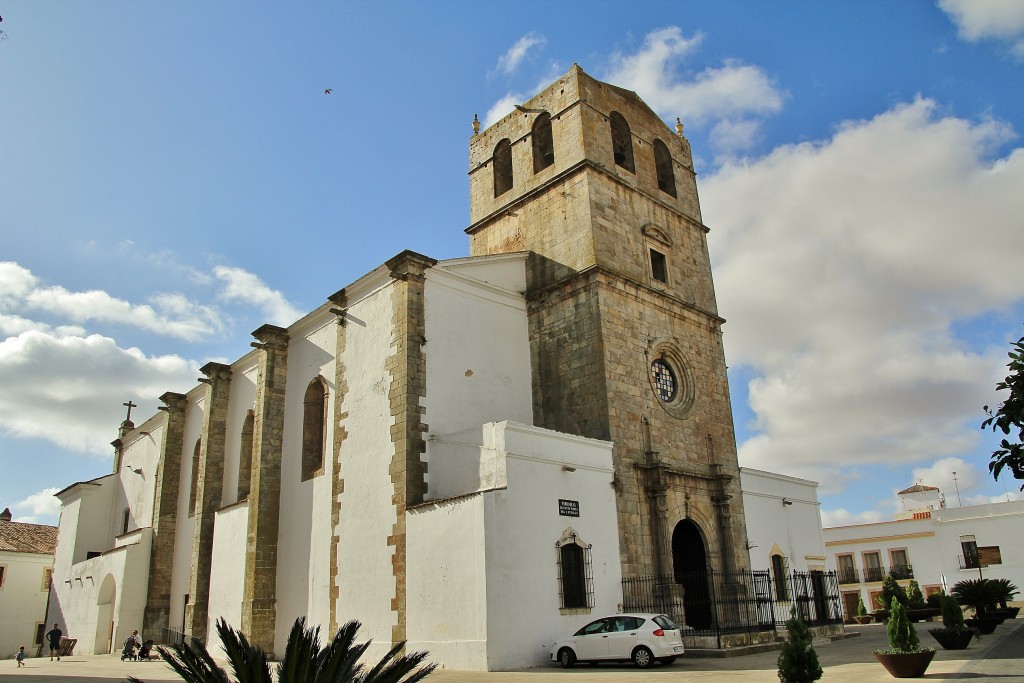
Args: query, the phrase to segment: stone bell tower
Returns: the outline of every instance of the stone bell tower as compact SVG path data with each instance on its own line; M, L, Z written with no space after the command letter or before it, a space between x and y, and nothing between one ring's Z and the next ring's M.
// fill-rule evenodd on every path
M673 132L634 92L594 80L575 64L563 77L485 131L475 133L470 143L471 224L467 229L473 256L520 251L529 252L527 294L533 374L534 421L539 426L613 442L622 576L660 575L684 584L689 574L750 569L727 375L706 239L707 228L702 223L690 148L679 124Z

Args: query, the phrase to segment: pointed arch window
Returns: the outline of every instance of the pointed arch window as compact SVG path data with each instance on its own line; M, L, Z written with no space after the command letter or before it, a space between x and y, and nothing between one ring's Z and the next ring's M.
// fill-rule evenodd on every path
M786 557L780 554L774 554L771 556L772 570L772 576L775 593L775 599L780 602L788 602L790 594L788 588L788 570Z
M551 123L551 116L545 111L539 115L533 124L532 131L533 171L537 173L546 168L553 165L555 157L554 153L553 138Z
M593 586L591 546L580 539L574 530L568 528L563 534L560 540L556 542L560 603L560 609L587 609L593 607Z
M659 189L673 197L677 197L674 175L673 164L670 152L666 144L659 139L655 139L653 144L655 160L657 180Z
M617 112L611 112L610 117L610 123L613 153L615 164L634 174L635 172L633 149L630 128L624 117Z
M494 196L498 197L511 189L513 184L513 170L511 144L508 139L502 139L495 147L493 155L494 190Z
M190 517L194 515L196 511L198 489L199 477L199 466L202 440L200 436L196 441L193 452L191 472L191 481L188 511Z
M250 490L251 467L253 454L254 411L250 409L247 413L242 425L240 445L236 502L248 498Z
M327 386L323 378L318 376L311 381L306 390L303 403L302 471L302 481L307 480L323 472L326 435Z

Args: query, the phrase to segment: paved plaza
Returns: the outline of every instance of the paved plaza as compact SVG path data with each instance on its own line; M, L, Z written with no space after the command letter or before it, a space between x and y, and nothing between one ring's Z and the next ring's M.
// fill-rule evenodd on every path
M440 670L426 679L432 683L578 683L585 681L604 683L656 683L698 681L740 681L744 683L777 683L776 651L728 658L698 658L684 657L669 667L656 666L642 672L629 665L578 666L570 671L549 667L512 672L481 673ZM1002 624L994 634L974 643L965 651L938 651L924 679L928 681L950 681L972 679L991 679L993 683L1024 683L1024 618ZM54 683L59 682L117 683L132 674L145 682L181 680L161 662L121 662L117 655L68 656L57 663L46 658L26 660L26 667L18 670L13 660L0 661L0 682ZM859 636L815 646L824 672L822 680L832 683L887 683L894 679L874 660L871 651L885 645L886 633L882 625L852 626L846 630ZM928 624L917 624L922 644L934 644L927 632Z

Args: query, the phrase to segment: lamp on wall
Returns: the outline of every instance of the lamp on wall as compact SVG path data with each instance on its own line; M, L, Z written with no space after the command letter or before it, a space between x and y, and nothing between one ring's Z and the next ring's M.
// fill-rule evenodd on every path
M562 470L568 472L575 472L576 468L569 465L562 465Z
M789 506L793 505L793 501L790 500L784 497L782 500L782 506Z

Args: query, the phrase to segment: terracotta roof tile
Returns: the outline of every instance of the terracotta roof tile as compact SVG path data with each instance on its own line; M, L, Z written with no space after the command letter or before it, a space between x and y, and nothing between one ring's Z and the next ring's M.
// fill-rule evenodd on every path
M52 555L55 551L59 527L53 526L0 520L0 551L19 552Z

